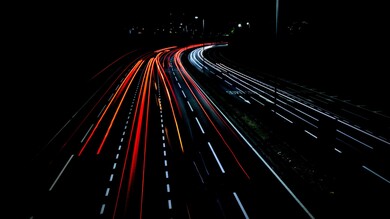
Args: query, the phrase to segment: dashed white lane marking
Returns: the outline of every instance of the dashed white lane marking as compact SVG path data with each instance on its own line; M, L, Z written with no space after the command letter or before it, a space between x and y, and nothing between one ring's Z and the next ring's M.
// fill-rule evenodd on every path
M126 125L128 124L130 119L131 119L132 110L134 105L134 100L135 102L137 92L135 92L130 108L125 125L123 129L122 135L121 140L120 138L120 143L117 148L118 152L115 156L115 162L114 162L112 170L114 171L117 167L117 162L119 158L121 149L122 149L122 143L124 142L124 138L123 136L125 136L128 126ZM104 197L109 197L110 192L111 188L111 184L113 181L115 174L114 172L110 174L109 181L110 184L109 185L106 189ZM100 210L100 215L103 215L106 207L106 203L102 203ZM136 90L138 91L139 86L137 86Z

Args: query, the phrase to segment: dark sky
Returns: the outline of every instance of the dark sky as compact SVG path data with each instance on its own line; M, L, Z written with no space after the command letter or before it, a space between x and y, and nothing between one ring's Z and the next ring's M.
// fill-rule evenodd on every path
M83 49L82 44L86 49L97 46L95 44L108 42L122 32L129 24L138 23L159 23L167 16L168 12L172 12L205 15L207 24L215 20L215 23L228 21L241 16L255 17L259 20L274 20L275 12L275 0L255 1L246 0L236 1L189 1L183 2L157 1L91 1L87 3L79 1L62 1L37 2L33 1L8 3L3 9L9 12L3 21L10 31L4 33L9 34L12 40L17 40L16 45L25 46L32 49L38 48L42 51L56 49ZM302 19L309 20L313 26L324 33L335 37L346 38L352 36L361 39L374 39L382 41L387 38L388 14L383 3L371 1L362 3L354 1L319 1L303 0L280 0L280 22L285 21L289 22L294 19Z
M115 50L128 25L140 22L156 23L160 22L171 12L193 13L205 16L207 24L225 22L241 16L256 17L258 22L273 22L275 14L275 0L255 1L246 0L234 1L214 1L210 0L177 2L169 1L120 1L116 0L104 1L61 1L14 1L3 6L3 10L9 12L3 17L2 35L10 61L17 61L14 75L25 74L29 69L35 72L24 76L33 81L41 81L45 78L65 72L95 71L100 66L91 66L92 62L100 58L111 49ZM385 59L387 53L389 33L389 14L383 2L375 1L358 2L354 1L344 1L280 0L280 22L288 23L300 19L308 20L310 25L317 31L315 36L319 43L336 42L345 50L350 50L352 54L359 54L361 58L369 57L372 61ZM113 58L108 53L106 59ZM23 65L24 69L20 70Z
M17 55L30 57L25 61L32 67L42 67L40 71L45 72L52 67L59 65L63 68L84 67L81 62L87 62L86 58L90 55L100 56L100 52L105 52L110 49L115 49L123 38L127 36L127 28L131 25L141 23L157 24L164 21L170 13L182 13L193 14L206 17L207 26L212 24L218 25L240 16L261 16L269 11L269 3L257 3L247 0L238 2L218 1L191 1L180 3L165 1L112 1L91 1L87 3L79 1L25 2L16 2L9 6L9 12L6 21L7 38L12 44ZM111 58L108 53L107 58Z
M31 46L29 39L40 44L41 49L47 47L51 49L53 43L60 47L64 44L64 49L76 47L78 43L82 43L86 46L94 46L94 42L104 41L111 37L114 37L130 24L139 23L158 23L165 19L169 12L178 13L196 14L207 18L206 24L226 22L242 16L255 17L259 20L275 20L275 0L255 1L244 0L238 1L188 1L184 2L154 1L92 1L88 3L77 1L60 1L48 2L15 2L10 8L10 12L6 17L5 21L27 45ZM339 37L345 37L349 34L357 32L370 38L372 34L378 34L378 39L382 39L387 25L385 19L387 18L384 4L369 2L364 3L340 1L319 1L301 0L279 0L280 13L279 18L281 22L290 22L294 19L302 19L309 20L311 24L321 31L339 33ZM66 41L58 45L55 40Z

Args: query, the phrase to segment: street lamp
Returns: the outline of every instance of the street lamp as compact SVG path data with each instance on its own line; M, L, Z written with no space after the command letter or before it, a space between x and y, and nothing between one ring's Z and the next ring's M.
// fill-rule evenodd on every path
M275 37L277 37L278 33L278 25L279 9L279 0L276 0L275 16Z
M202 36L204 36L205 24L205 20L206 19L202 18ZM197 16L194 17L196 21L197 20L200 18Z

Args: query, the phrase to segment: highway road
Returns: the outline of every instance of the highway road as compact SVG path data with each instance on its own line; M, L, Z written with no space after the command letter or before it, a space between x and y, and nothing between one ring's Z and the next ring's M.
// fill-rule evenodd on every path
M367 207L366 215L384 214L383 202L376 195L388 198L390 181L388 156L390 143L388 134L382 127L388 125L389 118L300 85L263 75L256 77L234 68L213 49L227 45L223 43L205 43L179 47L173 46L150 51L132 51L118 58L91 78L90 95L74 114L36 155L30 167L31 181L29 198L31 202L23 214L24 218L103 218L121 219L126 218L325 218L330 215L349 215L353 209L360 214L359 208ZM345 193L331 207L321 206L302 193L279 173L278 169L262 149L262 142L257 142L226 111L226 102L219 101L221 96L230 101L243 113L268 115L275 126L305 145L322 147L316 153L324 153L323 164L342 176L345 170L353 177L343 181L342 191L348 188L359 176L363 177L355 186L361 190L357 195L354 189ZM358 197L350 208L344 202L351 193ZM199 75L207 80L207 87L197 79ZM303 148L312 154L315 148ZM213 93L207 90L208 85L213 87Z
M281 78L260 71L256 72L231 60L226 59L224 53L217 49L228 45L219 45L200 48L189 53L189 61L203 73L199 80L208 81L213 81L213 93L226 96L218 100L232 103L247 115L265 120L272 124L273 128L283 135L297 151L313 162L333 178L334 188L328 191L332 196L329 202L323 205L319 215L325 218L348 217L355 216L371 218L382 217L389 214L383 201L389 194L390 177L388 156L390 151L390 137L389 133L390 123L390 117L382 112L371 110L362 105L357 105L346 99L317 90L298 83Z

